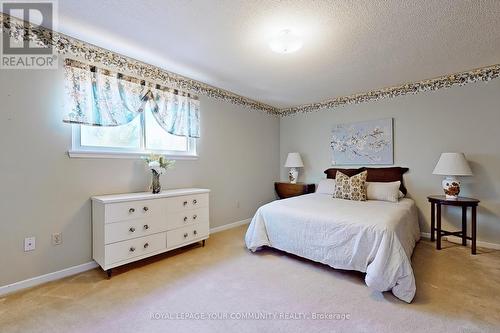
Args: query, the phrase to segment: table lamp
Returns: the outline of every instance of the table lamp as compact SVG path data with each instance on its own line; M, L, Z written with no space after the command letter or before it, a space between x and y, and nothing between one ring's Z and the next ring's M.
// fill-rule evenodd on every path
M291 153L289 153L286 160L285 167L291 168L290 169L288 174L290 183L294 184L297 183L299 172L297 168L304 167L303 162L299 153L295 152Z
M433 174L446 176L442 182L442 186L447 200L456 200L460 192L460 181L455 177L460 176L472 176L472 172L468 163L463 153L442 153L439 160L436 165Z

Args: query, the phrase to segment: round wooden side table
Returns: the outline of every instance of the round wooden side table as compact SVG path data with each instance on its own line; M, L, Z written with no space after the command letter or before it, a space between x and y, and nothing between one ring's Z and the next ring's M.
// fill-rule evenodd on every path
M476 253L476 241L477 219L477 207L480 201L476 199L463 197L459 197L456 199L446 199L446 195L434 195L426 197L431 204L431 241L435 241L435 233L437 237L436 249L441 250L441 237L449 235L457 236L462 238L462 245L467 246L467 240L471 240L471 251L474 256ZM462 230L460 231L452 232L441 229L441 207L442 205L462 207ZM467 237L467 210L470 206L472 211L471 222L471 237ZM437 220L437 226L435 225Z

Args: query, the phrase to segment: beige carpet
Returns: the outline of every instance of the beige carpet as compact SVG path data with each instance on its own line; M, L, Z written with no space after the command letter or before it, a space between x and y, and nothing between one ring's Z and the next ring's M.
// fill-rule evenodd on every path
M413 257L413 265L417 281L417 296L412 304L403 303L387 292L383 294L371 291L364 285L363 274L337 270L273 250L265 250L253 255L245 249L243 238L247 226L212 235L205 248L193 246L137 264L118 269L111 280L107 280L104 273L97 269L9 296L0 299L0 332L258 332L500 332L500 252L480 248L478 256L471 256L468 248L445 242L445 249L437 252L432 243L423 240L418 244ZM333 318L320 320L312 318L313 313L330 314ZM261 320L240 319L250 313L261 316ZM209 320L201 319L203 315L213 317ZM189 320L182 316L194 316ZM271 319L275 315L283 318Z

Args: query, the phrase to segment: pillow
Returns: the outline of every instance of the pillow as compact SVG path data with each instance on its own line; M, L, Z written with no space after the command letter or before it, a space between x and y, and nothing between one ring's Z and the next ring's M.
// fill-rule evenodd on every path
M366 201L366 183L367 172L365 171L351 177L348 176L339 171L338 171L336 175L336 183L335 198L339 198L344 199L358 201Z
M332 195L334 195L336 186L336 182L335 179L324 179L320 181L317 188L316 193Z
M407 190L403 183L403 174L409 170L408 168L400 167L387 167L375 168L367 167L363 169L368 171L367 180L369 182L391 182L400 181L400 189L406 196Z
M400 167L382 167L378 168L364 167L360 167L362 168L344 169L331 168L324 171L328 178L335 179L337 171L339 171L350 177L354 175L358 174L365 170L368 171L367 181L372 182L389 182L400 181L400 191L406 196L407 190L404 185L403 180L403 174L409 170L408 168Z
M399 200L400 193L399 189L400 185L400 181L393 182L366 182L367 196L367 200L374 200L394 202L398 202Z

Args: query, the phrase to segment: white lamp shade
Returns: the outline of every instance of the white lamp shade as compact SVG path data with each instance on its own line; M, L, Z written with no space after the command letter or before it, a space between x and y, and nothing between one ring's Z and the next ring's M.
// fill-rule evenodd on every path
M439 175L452 176L472 176L472 172L468 163L463 153L442 153L439 160L434 169L433 174Z
M295 152L293 153L289 153L286 160L285 167L297 168L298 167L304 167L303 162L299 153Z

